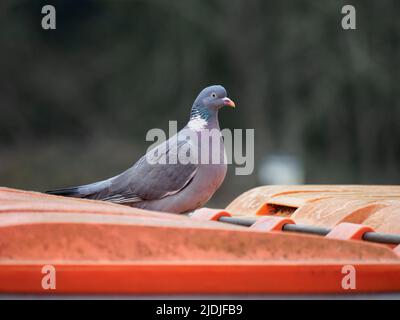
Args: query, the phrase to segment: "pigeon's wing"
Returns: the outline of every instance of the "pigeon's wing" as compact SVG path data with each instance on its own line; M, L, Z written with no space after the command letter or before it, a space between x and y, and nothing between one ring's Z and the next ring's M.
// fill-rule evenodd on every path
M182 140L170 146L167 141L143 157L132 167L118 176L112 179L110 184L96 195L94 198L117 203L132 203L147 200L157 200L175 194L179 192L190 184L197 172L198 165L194 163L182 164L178 162L174 164L169 161L178 154L182 148L188 148L188 140ZM158 161L164 156L165 163Z

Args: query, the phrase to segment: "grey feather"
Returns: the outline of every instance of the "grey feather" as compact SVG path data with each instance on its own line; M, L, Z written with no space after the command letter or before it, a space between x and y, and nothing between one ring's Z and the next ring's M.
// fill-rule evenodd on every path
M148 162L145 155L131 168L107 182L107 186L105 185L100 192L89 196L93 199L103 200L121 203L132 203L145 200L154 200L161 199L167 196L175 194L187 186L193 178L197 170L197 165L193 164L188 164L184 165L179 163L175 164L153 164ZM185 140L178 142L178 149L187 143ZM167 142L158 147L157 150L162 150L164 146L169 144ZM167 147L163 153L164 155L169 153L171 149Z

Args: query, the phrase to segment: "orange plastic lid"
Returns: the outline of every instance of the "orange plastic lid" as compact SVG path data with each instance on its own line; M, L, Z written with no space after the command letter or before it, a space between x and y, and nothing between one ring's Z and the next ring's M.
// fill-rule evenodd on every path
M391 246L362 241L362 234L371 230L399 234L399 192L397 187L335 186L299 186L293 187L261 187L250 191L237 198L224 210L203 209L190 216L147 211L99 201L66 198L0 187L0 293L48 293L97 294L122 293L140 294L195 293L339 293L400 291L400 250ZM282 225L299 223L332 228L326 237L282 231ZM254 225L247 227L215 221L225 216L258 218Z

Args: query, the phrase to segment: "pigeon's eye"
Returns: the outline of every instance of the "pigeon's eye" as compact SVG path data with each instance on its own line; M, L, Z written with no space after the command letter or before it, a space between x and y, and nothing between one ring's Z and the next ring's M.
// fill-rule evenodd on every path
M217 96L215 92L214 92L211 94L212 98L216 98Z

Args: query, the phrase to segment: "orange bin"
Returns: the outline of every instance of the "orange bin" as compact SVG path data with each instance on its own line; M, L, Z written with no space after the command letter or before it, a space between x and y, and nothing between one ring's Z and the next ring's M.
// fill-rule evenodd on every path
M66 198L0 187L0 293L83 294L233 294L271 293L308 294L313 293L400 292L400 247L362 241L362 233L374 231L400 235L400 189L396 187L356 186L307 186L285 187L257 187L238 197L224 210L203 209L190 216L147 211L99 201ZM321 236L281 231L285 224L301 224L332 229L328 236ZM222 216L257 219L253 226L247 227L216 221Z

